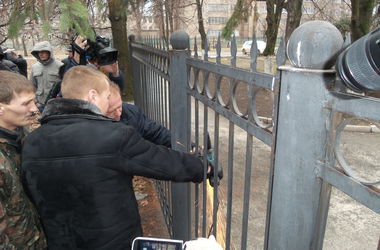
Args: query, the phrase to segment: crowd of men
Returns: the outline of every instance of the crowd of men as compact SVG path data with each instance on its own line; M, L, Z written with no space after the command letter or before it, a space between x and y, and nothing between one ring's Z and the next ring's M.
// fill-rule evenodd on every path
M75 39L71 49L72 55L62 62L54 59L51 45L46 41L36 44L31 53L39 61L31 67L30 81L26 77L26 71L22 63L17 64L5 59L4 50L0 51L0 231L0 249L130 249L132 240L142 233L136 198L133 191L132 180L135 175L164 180L170 180L180 182L202 182L204 173L202 161L195 155L172 150L170 132L162 126L147 118L136 106L122 102L120 93L124 85L123 73L119 70L115 56L115 50L107 46L101 48L108 57L104 59L99 51L95 51L95 56L84 58L82 53L86 48L86 40L79 37ZM35 120L38 110L42 111L39 127L33 131L28 131L27 127Z

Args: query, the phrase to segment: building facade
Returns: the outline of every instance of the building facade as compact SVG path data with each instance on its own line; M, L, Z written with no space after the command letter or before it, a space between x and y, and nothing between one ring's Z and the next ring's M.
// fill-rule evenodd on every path
M324 20L332 22L343 17L350 17L350 7L344 0L303 0L301 23L311 20ZM236 0L204 0L202 10L204 25L208 38L216 38L222 31L234 10ZM249 16L247 21L240 23L234 32L235 36L244 39L249 39L253 35L255 23L254 15L258 15L256 26L256 34L259 39L265 40L265 31L267 26L266 21L267 10L266 5L266 1L261 1L257 0L252 2L249 11ZM196 6L194 0L184 0L177 6L181 10L177 10L179 14L177 17L177 28L186 30L192 39L195 36L199 37L198 24L198 18ZM141 23L141 36L154 36L161 37L162 24L154 14L144 14ZM282 13L278 36L283 36L285 31L287 14L285 8ZM128 27L128 33L137 34L136 26L136 21L133 16L129 16ZM254 7L257 3L257 11L255 14Z

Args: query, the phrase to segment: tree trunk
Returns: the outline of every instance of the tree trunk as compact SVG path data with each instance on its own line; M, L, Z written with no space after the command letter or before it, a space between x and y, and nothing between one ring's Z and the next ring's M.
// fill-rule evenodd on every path
M253 32L256 33L258 20L259 20L259 16L257 4L257 1L255 0L253 11L254 13L252 27Z
M198 30L200 34L201 38L201 46L202 50L204 50L207 37L204 26L202 10L203 0L196 0L197 11L198 23Z
M24 57L28 56L27 49L25 43L25 39L23 35L21 39L24 53Z
M134 16L136 21L137 37L139 39L141 39L142 25L141 25L143 17L142 9L144 4L144 1L136 0L132 1L130 1L130 5Z
M121 0L108 0L109 14L109 18L111 25L113 40L114 47L119 51L118 59L119 65L120 70L125 74L125 89L123 94L125 95L127 100L133 100L133 84L132 71L130 66L129 57L129 46L128 41L126 24L127 20L126 11L125 1Z
M13 48L17 50L18 50L20 49L16 46L15 39L17 39L17 37L12 39L11 38Z
M303 0L294 0L292 1L288 1L286 6L287 14L286 28L285 35L285 42L287 43L288 40L293 31L299 26L301 20L302 12L302 8Z
M359 0L351 0L352 15L351 16L351 32L352 32L351 36L352 42L356 41L358 39L369 32L370 30L372 18L372 12L375 5L375 0L365 0L367 1Z
M267 41L266 42L266 47L263 53L264 56L273 55L274 53L278 31L280 21L283 7L284 7L284 0L268 0L266 1L267 13L266 19L267 23L267 29L265 33Z

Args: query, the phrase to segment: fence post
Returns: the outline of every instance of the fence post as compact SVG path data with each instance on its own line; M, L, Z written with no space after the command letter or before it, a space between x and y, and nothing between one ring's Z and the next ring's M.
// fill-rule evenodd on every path
M318 249L322 248L316 244L318 235L323 238L323 234L318 231L328 215L318 216L319 209L329 199L328 193L324 192L323 183L316 174L326 162L329 139L329 132L331 125L331 111L325 107L329 100L329 90L334 83L335 75L334 70L323 70L323 68L331 68L334 56L339 50L343 41L332 32L324 30L326 26L315 26L301 27L292 34L288 46L288 57L296 67L280 66L281 76L280 94L278 111L276 143L272 197L268 242L268 249ZM322 33L318 28L322 27Z
M187 130L189 122L190 107L186 89L187 83L187 72L186 59L189 55L189 37L187 33L183 31L176 31L171 34L170 43L173 49L169 51L169 59L170 63L169 67L170 85L170 123L172 143L172 148L179 151L188 152L189 135ZM190 189L190 184L186 183L173 183L171 188L172 196L172 206L173 236L175 239L188 240L191 238L191 233L190 226L191 222Z

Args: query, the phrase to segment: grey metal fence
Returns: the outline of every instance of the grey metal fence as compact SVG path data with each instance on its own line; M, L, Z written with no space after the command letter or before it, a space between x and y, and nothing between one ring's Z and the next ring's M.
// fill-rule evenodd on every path
M157 188L168 227L172 237L186 240L211 234L227 249L322 249L332 187L337 188L373 211L380 214L380 199L379 182L365 180L352 170L341 154L340 137L345 126L353 119L348 117L363 118L376 122L380 120L379 110L380 102L376 99L350 94L337 82L333 70L304 69L281 65L285 63L285 48L282 42L277 55L278 74L261 73L257 71L257 48L254 42L251 49L250 71L236 67L237 51L236 42L232 40L230 62L222 62L220 41L216 44L215 58L210 59L207 45L200 59L196 41L192 55L188 49L189 37L182 32L174 32L171 38L172 50L166 50L164 45L156 39L148 39L141 41L130 40L130 45L135 87L135 102L149 117L171 129L173 149L189 152L192 141L204 155L212 155L216 170L223 168L225 176L219 186L211 187L206 180L200 185L177 183L157 182ZM265 121L260 115L261 109L269 111L271 117ZM269 100L264 107L258 105L258 101ZM207 161L204 157L205 176ZM208 147L208 137L213 148Z

